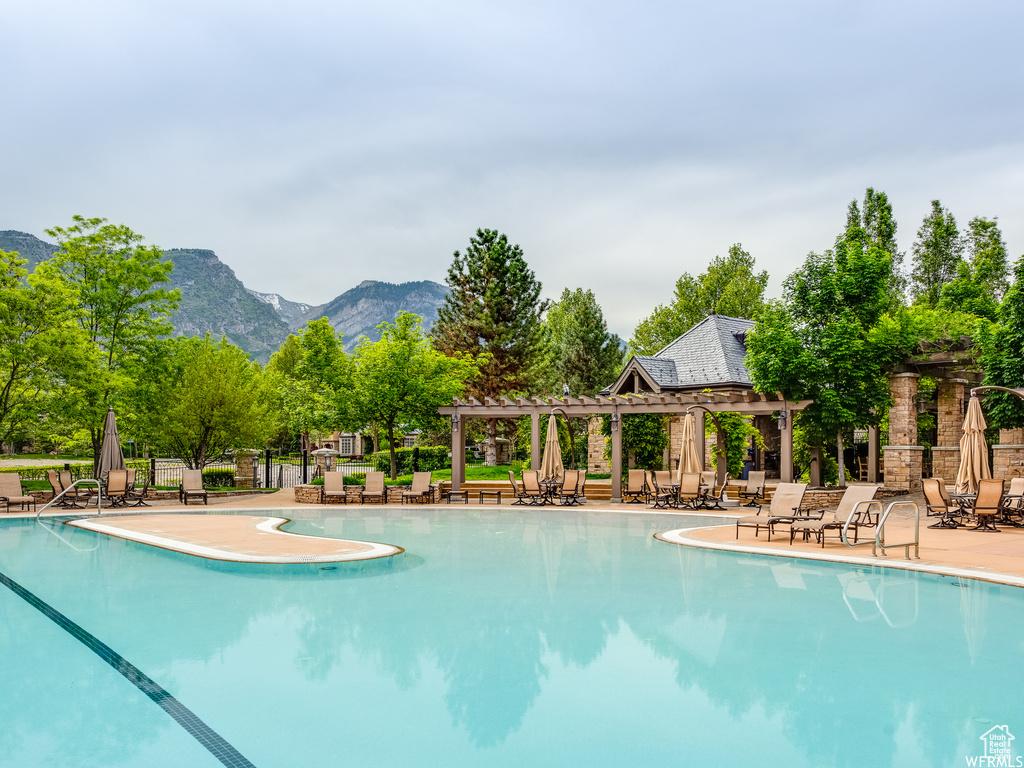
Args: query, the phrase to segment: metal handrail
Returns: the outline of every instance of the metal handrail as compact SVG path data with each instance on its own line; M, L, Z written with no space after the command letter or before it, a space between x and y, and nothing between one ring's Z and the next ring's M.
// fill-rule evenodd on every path
M905 560L910 560L909 550L913 545L915 554L913 559L920 559L919 552L919 545L920 511L916 502L908 501L893 501L887 508L879 521L871 553L876 556L876 547L882 550L881 556L886 556L885 549L895 547L905 547ZM898 506L913 506L915 517L914 540L910 542L905 542L889 544L885 543L884 534L885 523L891 511Z
M102 499L102 485L99 480L88 478L82 478L72 483L69 487L64 489L38 510L35 519L38 520L42 512L50 507L69 491L75 488L81 483L94 483L97 489L97 515L101 515Z
M858 542L851 542L849 539L849 529L851 525L869 527L871 526L860 523L860 518L861 514L865 514L870 522L871 511L869 511L872 505L877 505L881 508L879 500L869 499L858 502L846 520L841 531L840 538L843 543L850 548L869 545L873 542L867 540ZM860 508L867 504L867 511L861 513Z

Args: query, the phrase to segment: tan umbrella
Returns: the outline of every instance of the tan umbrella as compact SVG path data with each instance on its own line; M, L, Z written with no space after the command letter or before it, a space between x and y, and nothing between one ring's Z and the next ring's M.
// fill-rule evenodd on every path
M988 457L988 449L984 433L986 425L978 397L971 397L963 425L963 435L960 441L961 460L956 480L956 493L976 493L978 489L978 480L992 478Z
M546 439L543 451L540 472L540 479L549 481L562 480L564 471L561 454L561 449L558 437L557 423L555 415L551 414L548 422Z
M695 418L692 413L687 413L683 419L681 445L681 452L677 470L676 482L681 483L683 473L700 473L703 469L696 445L696 429Z
M111 407L106 417L103 437L97 469L97 478L104 482L110 470L118 470L126 468L121 448L120 440L117 429L115 415Z

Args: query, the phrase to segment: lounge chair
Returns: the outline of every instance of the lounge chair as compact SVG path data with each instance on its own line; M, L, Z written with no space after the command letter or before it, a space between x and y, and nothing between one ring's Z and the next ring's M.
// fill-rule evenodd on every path
M562 483L558 490L556 500L559 504L570 506L577 503L577 489L579 473L578 470L564 470Z
M805 519L813 517L798 515L807 483L782 483L776 486L770 505L759 506L757 514L740 518L736 522L736 538L738 539L740 527L754 527L756 537L762 527L768 531L768 541L776 524L783 522L791 522L797 519ZM811 519L820 519L820 515Z
M385 472L367 472L365 478L364 485L360 487L360 503L365 503L367 496L372 500L377 499L382 505L386 503L387 497L387 490L385 484Z
M128 482L128 475L127 470L122 469L120 470L109 470L106 485L102 492L104 499L108 502L111 507L125 506L127 504Z
M747 498L748 502L745 506L759 506L757 499L764 498L766 471L749 471L745 486L738 491L740 502Z
M323 474L324 482L321 492L320 503L326 504L328 499L338 499L342 503L347 503L347 491L344 482L344 476L341 472L333 471L328 471Z
M699 473L682 473L679 489L677 496L677 502L680 507L684 507L696 510L699 506L702 498L701 489L701 477Z
M623 500L627 503L646 503L649 494L649 490L646 483L646 474L645 470L635 469L629 469L627 477L627 486L622 491Z
M141 489L137 487L136 480L138 473L136 469L128 468L128 491L126 497L126 502L134 502L127 505L136 507L141 506L150 506L145 500L149 482L149 472L143 472L144 480L143 485Z
M207 492L203 487L202 471L185 469L183 473L182 481L179 492L179 502L183 502L186 507L190 498L202 498L204 505L208 505L208 496Z
M1009 489L1003 499L1000 520L1005 523L1017 527L1024 525L1024 478L1011 478Z
M535 470L523 470L522 474L525 502L531 505L542 505L546 503L546 498L540 485L539 471Z
M649 473L649 483L651 490L648 497L648 502L653 501L653 508L657 509L670 508L675 508L678 502L677 500L676 489L668 487L660 482L657 472L653 471ZM666 475L670 473L663 473Z
M11 505L16 504L22 509L26 509L28 504L32 506L32 511L36 511L36 499L32 496L25 493L22 487L19 473L15 472L0 473L0 502L4 502L5 512L11 512Z
M994 526L995 519L1000 514L1004 485L1003 479L981 479L979 483L978 491L972 511L978 523L970 530L982 530L996 532L1000 530Z
M949 498L942 478L933 478L923 479L923 489L926 505L926 516L940 516L939 521L927 527L930 528L956 528L960 525L955 518L961 515L961 509Z
M402 492L402 503L417 501L422 503L431 502L433 499L433 489L431 485L431 472L428 471L424 472L414 472L411 490Z
M509 480L512 487L513 497L517 500L513 501L513 505L527 505L527 497L525 490L521 490L519 485L516 480L513 470L508 470Z
M790 544L799 532L805 540L813 534L823 548L827 530L835 530L841 538L844 527L853 530L853 540L856 544L859 527L876 527L881 510L881 502L873 500L879 485L852 485L847 488L838 506L830 518L824 518L817 520L796 520L790 523Z

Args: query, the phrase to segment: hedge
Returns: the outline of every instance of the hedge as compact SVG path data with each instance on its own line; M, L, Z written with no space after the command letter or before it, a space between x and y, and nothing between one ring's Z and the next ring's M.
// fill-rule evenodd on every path
M418 447L418 471L433 471L451 468L450 450L445 447ZM413 453L417 448L400 448L395 450L397 471L398 475L408 475L414 471L412 461ZM390 452L386 451L372 453L371 460L375 471L390 473Z
M202 473L203 487L234 487L234 469L218 469L204 469Z

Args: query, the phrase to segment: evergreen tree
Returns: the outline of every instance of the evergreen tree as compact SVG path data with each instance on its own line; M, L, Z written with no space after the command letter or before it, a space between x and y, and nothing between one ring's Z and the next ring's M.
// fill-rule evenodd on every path
M997 324L979 323L977 339L982 351L979 362L985 373L984 384L1016 388L1024 386L1024 256L1013 267L1014 281L1005 295L999 311L999 320ZM985 393L985 408L990 417L990 426L1006 429L1024 427L1024 401L1013 395L996 391Z
M896 239L897 224L892 213L892 207L885 192L877 192L871 187L866 189L862 209L854 199L848 207L846 232L859 230L863 235L863 243L865 247L873 245L892 256L892 276L890 280L890 294L895 304L899 303L906 290L906 277L903 272L903 265L904 254L898 250Z
M563 392L563 384L567 385L571 396L591 396L615 380L623 361L621 341L617 335L608 332L601 308L590 290L565 288L558 301L552 304L547 313L545 320L551 355L550 377L546 388L549 393L560 397Z
M768 271L754 272L754 258L737 243L730 247L726 257L715 256L705 272L695 278L686 272L676 281L675 296L671 304L657 306L652 314L638 324L630 341L630 350L639 355L652 355L712 313L743 318L755 318L763 305L763 295L768 279Z
M976 217L970 221L964 237L967 253L975 279L996 302L1000 301L1008 288L1007 271L1007 250L996 217L991 220L980 217Z
M912 281L915 301L933 307L938 305L943 286L957 277L958 267L963 258L964 244L952 213L944 209L938 199L931 202L931 211L919 228L917 238L913 246L913 262Z
M541 382L543 370L544 331L541 318L548 305L540 300L541 285L527 265L519 245L510 245L506 236L494 230L478 229L463 255L456 251L447 276L449 291L432 329L435 348L449 355L488 356L477 376L467 382L467 394L482 401L486 397L495 398L512 393L530 394ZM495 465L497 458L497 421L491 420L488 426L487 465Z

